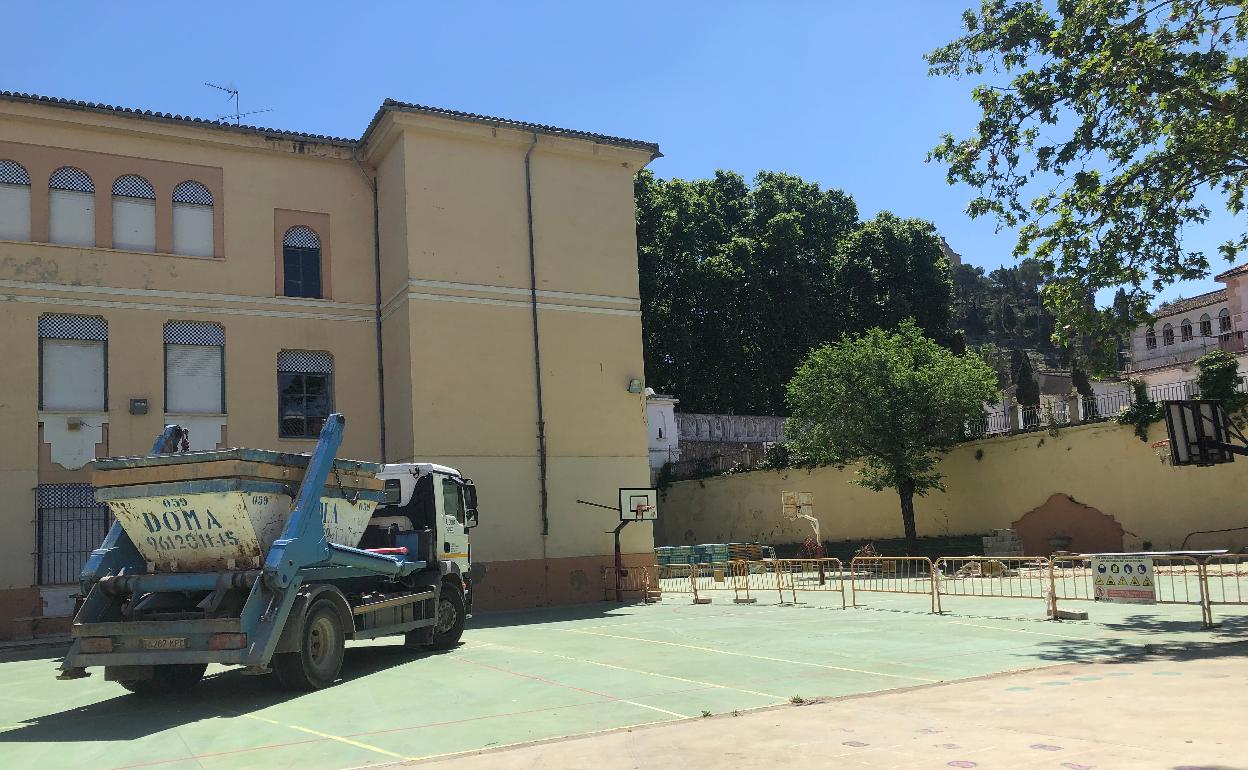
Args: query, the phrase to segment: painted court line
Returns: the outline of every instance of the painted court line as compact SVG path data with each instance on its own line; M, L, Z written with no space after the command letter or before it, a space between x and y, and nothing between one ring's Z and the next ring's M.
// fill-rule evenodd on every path
M686 644L582 630L571 629L569 632L613 638L630 641L679 647L688 649L725 655L742 657L833 670L899 679L932 683L938 682L942 680L906 675L893 674L805 661L795 660L730 651L707 647Z
M366 743L292 724L277 721L249 714L242 714L243 717L302 732L358 748L403 761L410 761L417 758L407 756L386 750Z
M605 693L578 687L539 676L516 671L470 659L465 657L456 657L455 660L527 679L608 699L609 701L620 702L687 720L689 716L654 706L625 699Z
M692 679L666 674L621 666L583 658L579 658L550 652L529 649L491 642L479 643L474 642L465 646L480 647L487 646L552 657L579 663L588 664L621 671L677 681L684 683L697 685L709 688L729 690L742 693L775 699L781 702L788 700L781 696L732 686Z

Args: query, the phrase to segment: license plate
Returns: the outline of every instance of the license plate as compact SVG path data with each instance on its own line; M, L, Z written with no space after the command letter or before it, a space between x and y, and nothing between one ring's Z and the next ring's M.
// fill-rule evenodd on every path
M152 638L141 638L142 648L150 650L176 650L185 649L187 640L185 638L165 637L160 637Z

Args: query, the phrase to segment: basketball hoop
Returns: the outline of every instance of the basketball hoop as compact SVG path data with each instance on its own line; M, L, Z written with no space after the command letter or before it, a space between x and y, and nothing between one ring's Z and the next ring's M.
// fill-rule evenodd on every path
M1171 451L1170 447L1171 443L1169 439L1153 442L1150 446L1157 456L1160 462L1164 465L1170 464L1171 458Z

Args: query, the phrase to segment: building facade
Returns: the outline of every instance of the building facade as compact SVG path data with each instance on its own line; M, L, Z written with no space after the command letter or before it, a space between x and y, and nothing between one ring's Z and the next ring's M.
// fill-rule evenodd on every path
M0 525L0 638L45 630L42 618L66 615L81 561L105 534L108 514L93 501L88 462L94 457L145 453L166 421L189 426L192 448L249 446L309 452L329 410L348 416L342 456L393 462L429 459L456 467L478 482L482 525L472 533L474 569L480 608L520 607L600 598L599 566L610 563L612 516L577 504L577 498L612 502L619 487L645 485L648 474L644 395L630 392L629 382L643 377L632 183L634 174L659 154L654 144L394 102L383 103L361 139L343 139L223 124L5 92L0 97L0 389ZM633 527L623 532L625 552L640 555L653 547L648 527Z
M1128 369L1131 376L1142 379L1151 387L1176 386L1164 397L1175 398L1194 398L1180 384L1194 380L1198 373L1195 362L1208 351L1218 349L1236 354L1241 360L1241 370L1248 370L1248 351L1244 334L1248 329L1248 318L1244 315L1248 305L1248 266L1239 266L1217 275L1215 279L1226 284L1225 288L1164 304L1156 309L1154 323L1138 325L1131 339L1131 358Z

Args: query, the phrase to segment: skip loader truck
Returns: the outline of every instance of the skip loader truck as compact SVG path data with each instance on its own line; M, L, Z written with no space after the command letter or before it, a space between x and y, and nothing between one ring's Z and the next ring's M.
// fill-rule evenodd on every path
M410 650L449 648L458 642L472 604L468 534L478 521L475 486L450 467L415 463L391 465L336 459L346 418L331 414L310 456L244 448L190 452L181 427L167 425L148 456L96 459L93 480L99 498L116 518L102 545L91 554L81 575L81 602L72 626L73 640L58 679L89 677L88 668L103 666L104 677L139 695L162 694L188 689L201 680L208 663L243 666L248 673L271 674L286 688L309 690L327 687L339 677L346 641L401 634Z

